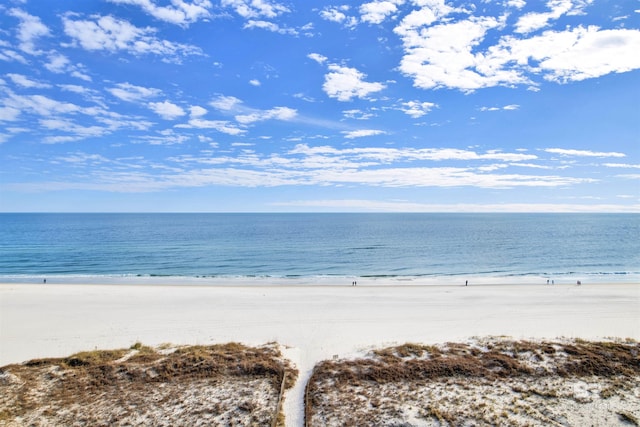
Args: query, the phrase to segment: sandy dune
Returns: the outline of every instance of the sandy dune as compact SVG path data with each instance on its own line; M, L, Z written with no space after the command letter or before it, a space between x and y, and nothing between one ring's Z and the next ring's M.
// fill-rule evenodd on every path
M348 284L289 286L228 286L122 285L40 285L0 284L0 366L41 357L63 357L79 351L95 349L127 348L137 341L152 346L168 343L177 345L240 342L253 346L275 341L283 346L284 356L292 360L300 371L298 384L289 392L285 404L288 426L302 425L303 413L302 401L304 386L314 365L322 360L355 356L370 348L411 342L436 343L463 341L475 336L508 336L518 339L552 339L558 337L597 339L609 337L640 339L640 284L530 285L420 286L371 280L359 282L355 287Z

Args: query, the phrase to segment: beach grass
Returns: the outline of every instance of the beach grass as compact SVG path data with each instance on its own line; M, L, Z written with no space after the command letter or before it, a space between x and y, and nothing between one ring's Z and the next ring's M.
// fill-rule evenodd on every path
M64 425L193 425L194 421L218 425L277 425L277 419L283 426L284 418L280 413L281 388L290 387L297 376L297 371L284 359L275 345L251 347L236 343L206 346L192 346L158 350L136 343L129 349L88 351L57 359L36 359L20 364L9 365L0 369L0 425L29 425L33 424Z
M411 426L502 425L506 426L583 425L585 420L601 425L640 425L640 399L637 386L640 381L640 343L631 339L612 339L605 341L566 339L552 341L514 340L504 337L486 337L434 345L413 343L373 349L362 357L322 361L315 366L305 387L305 426L403 425ZM294 387L298 373L291 362L282 356L277 343L251 347L238 343L173 347L167 344L154 348L137 343L126 349L85 351L62 358L42 358L0 368L0 426L57 425L248 425L285 426L286 420L281 408L286 391Z
M463 343L449 343L437 346L409 344L374 350L365 357L351 360L325 360L315 367L307 385L305 415L308 426L411 425L457 426L462 425L503 425L507 426L544 425L585 425L583 420L591 420L597 425L637 425L640 417L640 396L637 391L640 378L640 344L632 340L599 341L571 340L549 341L517 341L501 338L482 338Z

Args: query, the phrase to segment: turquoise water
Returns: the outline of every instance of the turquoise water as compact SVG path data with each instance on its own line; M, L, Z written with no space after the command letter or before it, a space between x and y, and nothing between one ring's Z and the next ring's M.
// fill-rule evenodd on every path
M235 278L258 277L294 278L340 277L447 278L485 277L498 280L543 277L564 280L580 278L596 281L636 281L640 275L640 215L632 214L301 214L0 214L0 281L24 282L75 278L97 282L109 278L162 277L185 278Z

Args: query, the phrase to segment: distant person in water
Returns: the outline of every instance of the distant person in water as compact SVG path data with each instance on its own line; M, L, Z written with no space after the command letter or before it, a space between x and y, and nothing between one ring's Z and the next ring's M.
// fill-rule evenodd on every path
M468 280L465 281L465 286L468 286Z

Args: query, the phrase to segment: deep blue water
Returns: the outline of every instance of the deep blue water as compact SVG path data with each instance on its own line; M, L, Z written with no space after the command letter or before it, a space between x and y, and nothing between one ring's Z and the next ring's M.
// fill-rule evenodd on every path
M120 277L176 276L181 277L297 277L310 278L322 276L366 277L433 278L484 276L501 279L517 277L588 278L599 281L637 280L640 275L640 214L292 214L0 214L0 281L30 281L42 278L79 277L94 279Z

